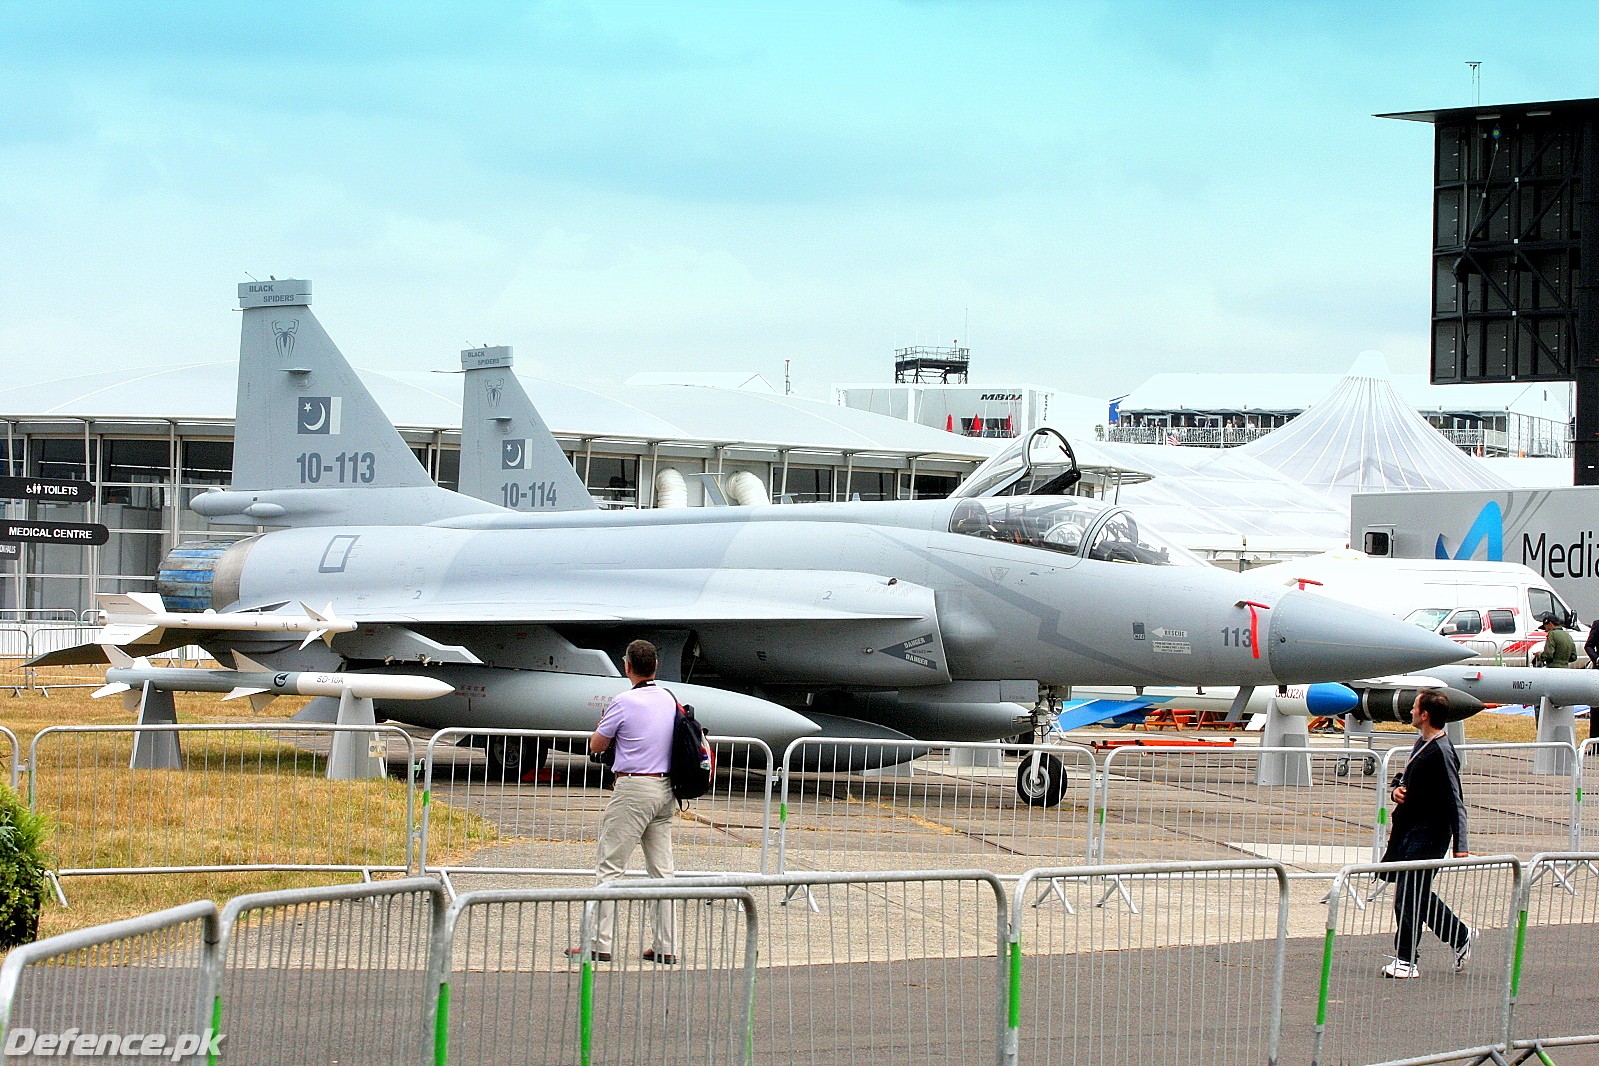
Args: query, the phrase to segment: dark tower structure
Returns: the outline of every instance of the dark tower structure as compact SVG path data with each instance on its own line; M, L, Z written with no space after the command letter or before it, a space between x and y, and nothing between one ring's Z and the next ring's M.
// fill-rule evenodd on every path
M1399 113L1379 116L1431 123L1435 128L1433 224L1431 381L1438 384L1531 381L1575 381L1574 484L1599 485L1599 143L1596 139L1599 100L1587 99Z
M912 347L895 350L895 383L965 384L968 380L970 349L963 347Z

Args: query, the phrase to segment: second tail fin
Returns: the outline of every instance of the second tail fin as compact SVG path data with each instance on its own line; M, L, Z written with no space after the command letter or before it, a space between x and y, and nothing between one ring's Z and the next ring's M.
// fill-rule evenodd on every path
M463 389L460 475L461 493L517 511L542 512L592 510L598 507L512 371L512 356L510 347L491 347L462 351Z

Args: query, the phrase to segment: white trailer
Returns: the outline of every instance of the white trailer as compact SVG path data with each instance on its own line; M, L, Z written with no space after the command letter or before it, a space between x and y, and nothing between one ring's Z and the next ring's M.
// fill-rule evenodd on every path
M1482 491L1426 491L1354 495L1351 504L1351 543L1372 555L1416 559L1471 559L1524 564L1546 579L1553 590L1575 609L1585 624L1599 617L1599 486L1543 489Z

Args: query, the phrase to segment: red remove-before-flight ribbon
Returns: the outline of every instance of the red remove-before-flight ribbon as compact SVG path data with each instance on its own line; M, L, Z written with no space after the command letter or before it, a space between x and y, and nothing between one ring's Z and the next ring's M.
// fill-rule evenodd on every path
M1235 606L1248 607L1250 614L1250 631L1252 656L1256 659L1260 658L1260 645L1258 633L1258 615L1259 611L1271 609L1268 605L1253 601L1239 601Z

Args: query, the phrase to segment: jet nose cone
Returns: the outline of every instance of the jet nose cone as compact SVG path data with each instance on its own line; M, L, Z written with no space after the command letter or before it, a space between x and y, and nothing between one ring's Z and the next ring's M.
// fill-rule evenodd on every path
M1467 658L1470 653L1454 642L1402 620L1305 592L1289 591L1267 612L1270 668L1280 684L1340 681L1413 672Z

